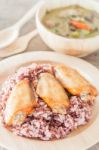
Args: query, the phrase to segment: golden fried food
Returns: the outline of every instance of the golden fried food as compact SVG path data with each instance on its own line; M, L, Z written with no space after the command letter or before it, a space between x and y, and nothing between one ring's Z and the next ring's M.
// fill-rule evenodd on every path
M17 84L16 84L9 97L7 101L5 112L5 121L7 125L21 124L25 119L27 115L31 114L34 109L34 108L37 104L36 100L33 94L30 84L28 79L25 79L21 81Z
M64 89L60 83L56 80L54 76L48 73L42 73L38 82L37 88L36 91L39 96L40 97L46 102L44 103L48 103L46 104L51 108L53 112L62 114L66 114L66 108L70 107L69 106L69 102L68 97Z
M81 75L76 70L69 67L67 67L63 65L57 65L55 68L55 75L56 77L60 82L63 86L63 87L67 89L71 94L79 96L84 94L88 95L87 94L94 96L98 95L97 94L97 91L95 87L88 82L90 81L88 81Z

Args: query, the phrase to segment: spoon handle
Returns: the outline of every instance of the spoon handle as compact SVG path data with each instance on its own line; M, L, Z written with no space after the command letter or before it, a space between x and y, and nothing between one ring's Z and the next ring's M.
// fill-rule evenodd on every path
M22 19L17 22L14 26L16 28L20 30L21 27L29 20L34 16L36 11L44 2L45 1L40 1L42 2L39 2L32 7L23 17Z
M35 30L34 30L31 32L30 32L22 37L24 37L24 38L27 42L27 43L34 37L38 34L38 32L36 28Z

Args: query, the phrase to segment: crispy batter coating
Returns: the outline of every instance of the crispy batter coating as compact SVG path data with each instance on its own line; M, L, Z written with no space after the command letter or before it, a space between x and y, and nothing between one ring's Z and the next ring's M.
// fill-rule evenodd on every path
M94 96L98 95L97 94L97 91L95 87L88 82L90 81L87 81L82 75L81 76L79 72L74 69L71 68L63 65L57 65L55 68L55 73L56 77L64 87L65 88L66 88L71 94L79 96L83 94L88 94Z
M17 84L16 85L12 91L7 101L6 107L5 110L5 121L7 125L11 125L18 124L22 123L25 119L27 115L29 115L34 109L34 108L37 104L36 100L33 94L30 84L28 79L25 79L21 81Z
M70 107L69 106L69 102L68 97L64 89L60 83L56 80L54 76L48 73L42 73L38 82L37 88L36 91L39 96L40 97L46 102L44 103L48 103L46 104L51 108L53 112L62 114L66 114L66 108Z

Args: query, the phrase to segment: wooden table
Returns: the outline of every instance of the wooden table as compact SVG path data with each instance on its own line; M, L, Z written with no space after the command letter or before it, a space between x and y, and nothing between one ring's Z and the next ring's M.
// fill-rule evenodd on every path
M34 3L38 1L39 0L0 0L0 30L9 26L13 24L25 14ZM36 38L32 39L26 51L26 52L31 51L37 50L35 51L42 50L50 50L42 41L39 36L39 34ZM84 58L84 60L85 60L96 66L98 69L99 67L99 51L97 51L97 52L91 55ZM21 32L21 35L26 33L30 31L35 28L35 24L34 19L31 20L25 25ZM99 144L97 144L95 145L88 150L99 150ZM0 150L5 150L4 148L0 147Z

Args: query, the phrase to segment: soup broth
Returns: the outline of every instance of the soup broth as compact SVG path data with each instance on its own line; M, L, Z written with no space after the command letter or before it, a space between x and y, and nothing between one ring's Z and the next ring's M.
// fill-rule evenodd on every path
M71 5L73 6L64 7L55 9L48 11L47 11L42 20L43 23L47 29L56 34L64 37L73 38L86 38L95 36L99 34L99 14L96 12L92 10L86 9L77 5Z

